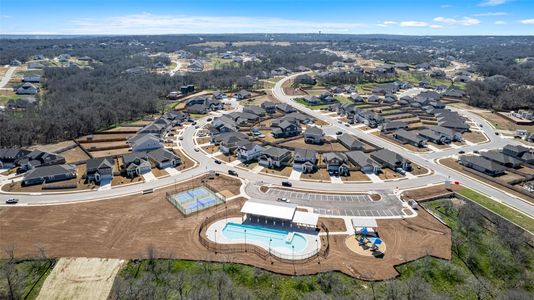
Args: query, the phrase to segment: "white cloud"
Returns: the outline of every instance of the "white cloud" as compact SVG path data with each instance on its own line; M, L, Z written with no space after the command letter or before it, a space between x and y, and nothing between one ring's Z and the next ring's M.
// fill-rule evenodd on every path
M518 21L523 24L534 25L534 19L525 19L523 20Z
M433 28L437 29L438 28L443 28L444 26L443 25L435 24L431 24L430 27Z
M457 19L441 17L437 17L433 19L433 21L441 23L445 25L451 25L449 26L456 25L468 26L477 25L481 23L478 19L469 17L465 17L461 19Z
M509 14L505 12L489 12L487 13L482 13L474 14L473 16L479 17L496 16L504 16Z
M388 27L388 26L397 24L399 22L393 21L383 21L382 23L376 24L377 26L382 27Z
M305 32L346 32L363 28L370 28L369 24L342 22L329 22L307 21L267 17L263 18L234 16L202 16L180 15L157 15L149 13L136 14L103 18L76 19L72 21L72 28L67 29L66 33L95 34L107 33L112 34L144 34L199 33L240 33L263 32L269 33L276 32L298 33Z
M502 21L498 20L500 21L495 21L494 24L497 25L503 25L508 24L504 21Z
M430 24L426 22L416 21L402 21L404 22L400 22L400 26L403 27L428 27Z
M478 6L486 7L489 6L496 6L504 4L508 2L510 2L510 0L486 0L478 4Z
M441 8L448 8L452 7L452 5L446 4L444 5L440 5Z

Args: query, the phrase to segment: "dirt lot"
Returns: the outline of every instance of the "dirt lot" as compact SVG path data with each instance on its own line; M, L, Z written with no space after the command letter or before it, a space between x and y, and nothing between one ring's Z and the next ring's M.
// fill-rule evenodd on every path
M344 219L340 218L332 218L320 217L318 221L320 223L324 224L330 231L335 232L340 232L345 231L347 230Z
M411 174L416 175L416 176L428 173L428 169L427 169L424 167L414 163L412 163L412 169Z
M317 180L330 182L331 180L327 170L325 169L319 169L314 173L312 173L302 174L300 178L302 180Z
M202 144L204 144L210 142L210 138L208 137L204 137L202 138L197 138L197 143L201 145Z
M76 147L63 152L61 152L60 155L64 156L66 160L67 163L72 163L80 161L88 160L90 158L80 147Z
M147 258L147 248L152 247L156 257L216 261L229 261L246 264L285 274L310 274L338 270L354 277L379 280L392 278L398 275L394 266L428 255L449 259L451 255L451 231L421 209L417 218L398 220L378 220L378 231L387 246L387 251L382 259L356 255L346 248L344 241L347 235L330 235L330 251L327 258L302 264L271 263L261 259L253 253L229 254L222 255L207 251L200 243L198 237L199 224L206 217L217 211L225 212L224 206L211 207L185 219L164 197L165 190L157 190L154 194L132 196L88 203L48 206L11 207L0 210L0 249L15 243L17 257L29 257L34 255L36 243L41 243L49 257L93 257L127 259ZM236 199L228 202L228 209L239 208L243 200ZM218 184L228 186L227 181ZM0 252L0 256L5 256L5 252Z
M465 132L467 133L463 133L462 136L464 139L465 140L474 143L482 143L488 141L488 140L485 135L479 132Z
M118 259L80 258L61 258L46 279L39 293L37 299L78 299L97 300L99 299L106 300L111 290L115 278L125 261Z
M276 175L280 176L289 177L292 171L292 166L287 166L281 169L272 169L266 168L262 169L260 173L272 175Z
M111 133L106 133L104 134L96 134L92 135L92 141L98 141L114 139L122 139L126 142L127 138L133 136L134 134ZM81 138L80 137L79 141L87 141L88 139L88 137L86 136Z
M56 153L61 150L74 145L74 141L70 140L53 144L39 145L34 145L27 148L30 150L39 150L47 152L51 152Z
M404 176L391 170L388 168L383 168L381 173L378 175L380 179L385 180L390 179L394 179L403 178Z
M92 151L90 152L93 157L95 158L111 156L119 156L130 152L129 149L130 148L123 148L119 149L109 150L96 151Z
M421 200L426 198L447 195L451 193L451 191L447 190L445 186L446 185L435 185L437 186L433 186L419 189L405 191L401 196L403 198L408 199ZM452 186L453 189L456 186Z
M294 148L301 148L319 151L322 152L332 152L330 151L338 152L347 151L347 150L344 146L337 142L327 143L321 145L315 144L306 144L303 137L302 138L290 141L281 144L281 146L289 147Z
M507 130L514 131L518 129L525 129L529 131L534 131L534 125L518 125L511 121L496 113L477 111L479 112L474 112L490 122L496 128L500 130Z
M352 171L349 176L346 176L340 177L344 182L347 181L370 181L369 177L367 176L363 173L359 171Z
M219 146L213 145L207 145L209 146L202 147L202 149L211 154L214 153L218 152L219 150Z
M161 177L167 176L169 175L165 170L157 168L153 168L152 171L153 175L158 178Z

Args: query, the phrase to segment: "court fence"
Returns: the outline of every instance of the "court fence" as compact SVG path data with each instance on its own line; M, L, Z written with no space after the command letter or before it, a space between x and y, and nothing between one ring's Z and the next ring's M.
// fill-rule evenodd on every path
M189 184L175 187L174 191L170 192L166 192L166 199L182 213L186 217L191 215L194 213L207 208L221 204L226 202L225 197L219 194L214 187L211 186L209 182L202 182L195 184ZM196 196L192 195L190 191L198 189L199 188L205 188L211 195L214 201L204 202L197 199L195 200ZM176 196L182 193L186 193L193 199L194 207L187 207L182 204Z

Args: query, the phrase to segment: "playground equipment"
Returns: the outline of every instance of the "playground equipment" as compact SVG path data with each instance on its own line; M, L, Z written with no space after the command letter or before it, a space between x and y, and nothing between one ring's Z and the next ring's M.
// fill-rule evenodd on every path
M379 238L370 238L369 241L372 244L370 248L370 251L378 251L379 249L378 245L382 244L383 241Z

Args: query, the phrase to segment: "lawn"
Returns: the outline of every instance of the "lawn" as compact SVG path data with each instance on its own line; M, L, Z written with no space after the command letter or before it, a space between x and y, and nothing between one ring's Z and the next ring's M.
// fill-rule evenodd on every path
M473 190L467 188L463 188L458 191L459 194L481 205L491 211L497 214L530 231L534 233L534 219L530 218L523 214L516 211L508 206L491 199Z

